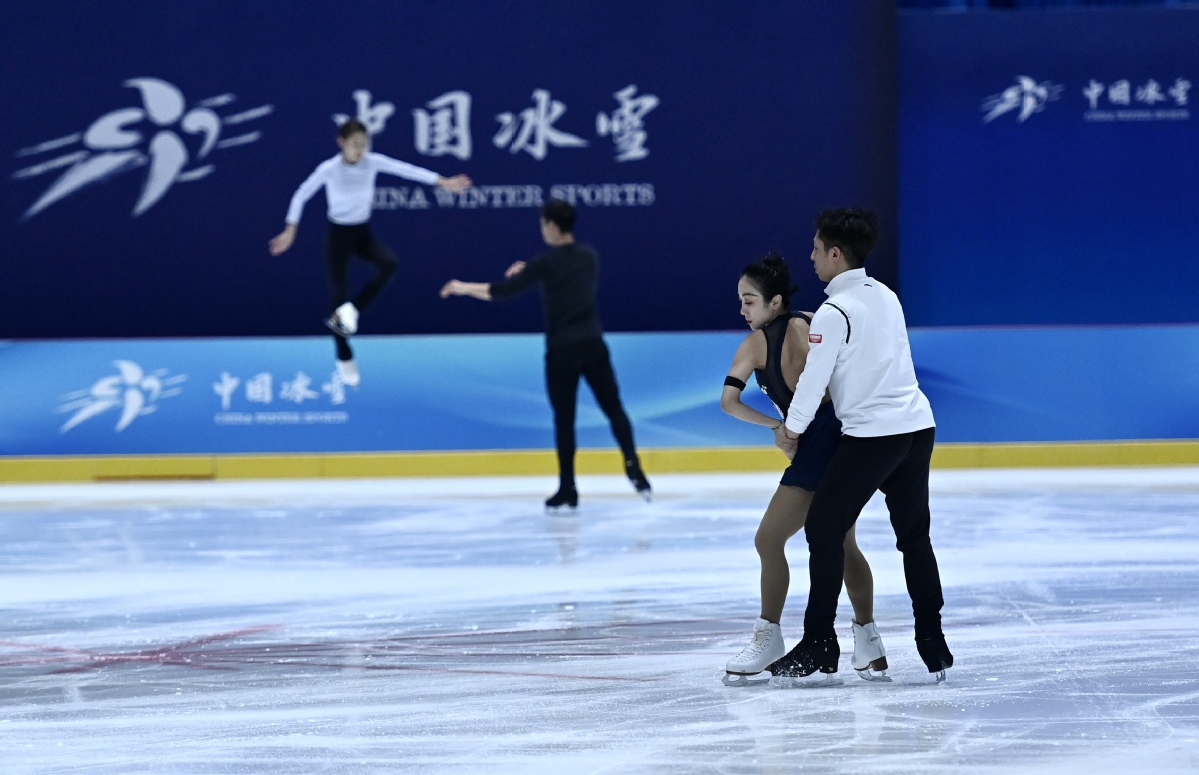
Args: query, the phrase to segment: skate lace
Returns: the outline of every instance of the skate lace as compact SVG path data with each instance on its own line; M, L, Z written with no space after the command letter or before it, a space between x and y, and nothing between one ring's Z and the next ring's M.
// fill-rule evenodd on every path
M742 651L737 657L737 661L748 661L758 656L769 647L771 636L771 631L767 628L756 629L754 633L754 638Z

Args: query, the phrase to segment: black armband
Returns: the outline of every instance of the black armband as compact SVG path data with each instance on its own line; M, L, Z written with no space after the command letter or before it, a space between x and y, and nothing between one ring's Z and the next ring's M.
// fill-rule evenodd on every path
M731 376L726 376L724 383L725 386L730 386L742 391L746 388L746 383L738 378Z

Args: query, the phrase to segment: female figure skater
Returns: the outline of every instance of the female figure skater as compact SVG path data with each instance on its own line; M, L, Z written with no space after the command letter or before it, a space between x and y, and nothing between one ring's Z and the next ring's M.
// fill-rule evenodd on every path
M726 665L726 685L746 684L745 676L760 673L786 653L779 623L789 587L789 569L784 550L787 540L803 528L814 491L839 442L841 428L827 397L793 453L795 443L783 436L783 420L766 415L740 401L750 373L784 418L808 355L810 314L790 311L790 297L797 289L791 285L789 270L780 255L773 253L745 267L737 285L742 315L752 330L736 351L721 397L721 409L738 419L773 429L776 443L792 458L763 517L754 540L761 560L761 612L750 643ZM854 611L853 629L855 644L852 666L863 679L889 681L885 651L873 620L873 579L868 563L857 545L853 528L845 538L845 586Z
M271 255L280 255L293 245L304 204L323 186L325 190L330 228L326 242L326 259L333 313L325 320L335 337L338 373L344 385L356 387L361 379L347 338L356 332L359 313L389 281L398 264L395 254L371 233L369 222L375 190L375 178L380 173L386 173L429 185L435 185L456 193L469 187L472 181L464 174L445 179L436 173L369 150L369 136L365 125L356 120L349 120L340 126L337 142L342 152L318 166L294 193L287 212L285 230L270 240L269 247ZM348 297L348 269L351 256L357 256L376 266L376 274L351 301Z

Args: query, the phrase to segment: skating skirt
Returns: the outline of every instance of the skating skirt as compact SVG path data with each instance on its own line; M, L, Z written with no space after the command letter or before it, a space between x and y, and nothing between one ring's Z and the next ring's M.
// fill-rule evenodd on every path
M797 487L810 491L815 491L818 483L836 450L842 435L840 421L836 416L831 402L827 401L821 404L805 432L801 435L798 449L790 465L783 473L780 484Z

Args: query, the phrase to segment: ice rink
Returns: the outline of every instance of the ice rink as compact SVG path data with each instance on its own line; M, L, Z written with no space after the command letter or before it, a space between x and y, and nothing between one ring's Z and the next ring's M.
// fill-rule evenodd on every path
M957 661L945 684L934 684L915 653L900 561L881 500L871 501L857 531L876 578L876 611L895 682L861 682L848 666L850 610L841 596L842 686L804 689L725 688L722 664L745 644L758 611L757 562L751 539L778 475L652 476L657 498L646 505L617 477L582 477L580 510L572 516L546 516L540 503L554 488L551 478L150 483L0 487L0 770L4 773L923 773L1195 773L1199 759L1199 468L1133 470L937 471L933 480L933 537L945 586L945 631ZM789 647L797 638L807 588L803 536L792 542L793 585L782 627Z

